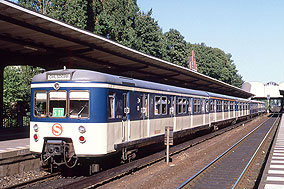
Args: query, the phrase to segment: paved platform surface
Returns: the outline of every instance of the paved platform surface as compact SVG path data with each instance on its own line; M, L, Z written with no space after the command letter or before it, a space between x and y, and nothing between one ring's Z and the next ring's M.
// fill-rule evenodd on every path
M277 189L284 188L284 114L282 114L282 118L279 127L277 134L276 139L274 142L271 152L260 183L260 187L258 188L273 189Z
M29 127L23 127L21 128L1 128L0 131L0 161L8 158L15 157L21 155L29 154Z
M19 139L3 141L0 141L0 153L1 153L5 152L10 151L25 149L29 149L29 138L25 138L23 139Z

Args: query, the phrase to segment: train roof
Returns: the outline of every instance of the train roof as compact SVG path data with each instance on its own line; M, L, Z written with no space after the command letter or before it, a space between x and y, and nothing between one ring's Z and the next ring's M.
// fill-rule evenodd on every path
M86 82L90 82L107 83L121 85L127 85L127 86L143 88L158 90L170 92L186 93L188 94L200 96L204 96L208 97L209 95L207 92L203 91L188 89L162 84L146 81L130 78L103 73L94 71L78 69L60 69L62 70L57 70L49 71L35 75L32 80L32 83L43 82L57 81L60 82L72 81L77 82L75 81ZM61 78L66 76L63 75L69 75L70 73L70 77L65 80L61 79L60 80L56 80L55 75L56 77L60 76Z

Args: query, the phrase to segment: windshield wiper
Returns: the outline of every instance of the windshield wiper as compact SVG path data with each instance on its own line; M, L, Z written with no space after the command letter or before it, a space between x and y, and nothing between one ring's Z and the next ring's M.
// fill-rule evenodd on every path
M85 104L78 113L77 116L81 115L81 114L83 111L87 106L87 104Z

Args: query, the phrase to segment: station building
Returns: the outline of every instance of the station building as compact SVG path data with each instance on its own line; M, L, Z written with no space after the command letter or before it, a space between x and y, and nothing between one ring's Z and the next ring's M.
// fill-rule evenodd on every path
M242 89L255 95L251 99L265 101L267 102L267 106L270 110L274 109L273 111L277 110L276 109L280 110L283 109L284 102L283 98L284 92L284 82L278 84L275 82L269 82L265 84L264 84L260 82L246 82L242 85Z

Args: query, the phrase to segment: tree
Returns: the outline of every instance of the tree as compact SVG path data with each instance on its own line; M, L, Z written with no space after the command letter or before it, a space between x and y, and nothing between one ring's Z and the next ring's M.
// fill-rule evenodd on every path
M40 13L45 14L51 17L66 23L76 26L80 28L85 29L87 28L88 14L90 12L87 12L89 3L92 3L91 0L85 1L87 0L75 0L71 1L65 0L19 0L18 3L23 6L30 9Z
M232 59L232 55L226 53L220 49L216 48L208 47L204 43L198 44L191 44L186 42L180 32L175 29L171 29L164 34L158 23L152 16L152 9L146 13L140 11L135 0L51 0L19 0L19 4L31 9L48 15L54 18L67 23L90 31L120 43L126 46L156 57L160 58L178 65L188 67L188 60L192 50L195 50L196 58L199 72L206 75L236 86L241 88L243 81Z
M223 51L217 48L207 47L204 43L198 44L190 44L188 43L189 54L193 50L195 51L198 68L198 71L201 73L211 77L227 83L238 87L242 87L241 86L243 82L242 77L239 75L235 65L232 59L231 60L232 55L231 54L227 54Z
M8 66L4 68L3 80L3 99L4 109L9 109L13 103L15 103L21 101L30 102L30 86L32 77L36 74L39 73L39 68L34 68L30 66Z
M183 36L180 33L180 32L174 29L170 29L169 31L164 34L165 38L166 52L166 56L163 58L168 61L176 64L182 66L187 67L188 63L188 58L189 56L186 43Z
M136 37L134 27L134 20L136 16L139 9L135 1L131 0L109 0L107 1L100 1L100 7L97 3L95 8L101 12L96 13L95 20L95 25L94 32L101 35L107 37L105 38L111 39L129 47L131 47L134 42Z
M153 10L151 10L146 13L140 11L137 16L135 20L135 24L134 27L136 34L136 38L135 42L131 47L137 50L156 57L161 58L165 57L165 48L164 37L161 29L156 21L151 17L152 11Z

